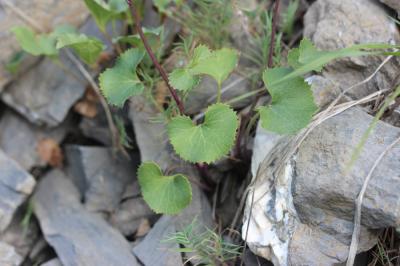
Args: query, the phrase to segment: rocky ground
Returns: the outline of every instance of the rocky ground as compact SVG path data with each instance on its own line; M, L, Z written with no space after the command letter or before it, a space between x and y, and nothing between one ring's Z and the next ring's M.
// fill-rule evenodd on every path
M376 160L400 134L400 109L398 100L391 105L367 140L362 153L349 172L347 168L351 156L382 102L382 97L370 97L378 91L391 90L399 84L400 58L377 56L341 59L329 64L319 75L310 75L306 80L311 83L315 98L321 110L327 110L329 104L345 91L337 106L297 136L279 136L265 131L260 126L242 143L250 152L239 162L228 158L208 167L208 179L202 181L197 169L179 160L166 140L164 124L153 122L159 111L141 97L134 97L122 109L110 108L119 117L131 141L128 155L117 153L111 147L112 142L105 115L98 98L69 57L65 54L60 55L69 72L56 66L50 59L27 56L17 75L11 75L4 67L19 47L9 30L12 26L37 22L46 30L64 22L77 26L81 31L108 41L100 33L81 0L46 0L22 1L0 0L0 197L0 265L76 265L123 266L127 265L168 266L181 265L194 254L178 252L178 243L161 241L187 227L196 216L197 222L219 233L224 240L245 247L238 258L223 265L282 265L341 265L346 262L354 227L355 200ZM302 36L309 38L319 49L330 50L362 43L400 43L399 28L392 19L400 12L398 0L318 0L301 1L296 19L297 42ZM388 151L372 174L362 203L361 230L356 265L400 265L400 144ZM155 161L163 168L179 169L191 177L193 192L192 204L177 216L155 215L142 199L136 175L137 166L143 161ZM188 114L197 114L214 99L215 85L204 79L186 102ZM238 70L224 83L222 99L229 100L252 89L252 82ZM248 49L246 22L239 8L235 16L237 22L230 30L232 45L242 52ZM162 22L149 0L145 3L144 26L157 26ZM184 29L169 17L162 21L169 31L166 41L170 45ZM247 109L253 99L247 98L232 105L240 112ZM240 4L257 8L260 3L254 0ZM15 10L29 11L29 19L17 14ZM243 69L249 64L243 59L238 67ZM90 73L95 78L100 71L100 67ZM286 9L288 1L283 1L281 9Z

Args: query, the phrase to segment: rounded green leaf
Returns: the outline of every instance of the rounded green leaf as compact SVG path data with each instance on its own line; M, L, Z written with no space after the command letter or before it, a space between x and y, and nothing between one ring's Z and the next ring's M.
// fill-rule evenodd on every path
M222 48L222 49L214 51L208 56L200 60L196 65L191 68L192 74L196 75L199 74L204 74L212 76L216 80L219 85L228 78L229 75L234 69L237 65L238 61L238 55L236 51L232 49L226 48Z
M226 104L219 103L209 106L205 114L204 122L199 125L194 125L191 119L186 116L178 116L172 119L167 128L170 141L176 152L184 159L188 161L202 163L202 162L209 163L219 159L228 153L233 145L236 135L236 131L238 127L238 120L234 111Z
M145 162L138 168L138 178L142 193L144 199L151 209L157 213L170 214L176 214L189 205L192 198L192 193L191 186L187 178L183 174L178 174L171 176L164 176L159 166L153 162Z
M23 50L35 56L43 55L52 56L59 54L56 48L55 43L56 42L55 37L50 34L42 34L36 35L30 28L23 26L17 26L10 29L14 33L17 40Z
M127 99L132 96L136 95L141 94L144 88L136 73L137 66L143 58L144 52L138 49L130 49L125 52L118 58L117 62L113 68L109 68L101 74L99 78L100 84L100 88L103 94L109 103L118 106L122 106Z
M94 64L105 47L103 43L98 39L93 37L89 37L83 34L71 33L66 33L68 34L63 34L58 37L56 48L59 49L65 47L71 47L85 63L89 65Z
M119 14L119 13L124 11L124 8L127 9L127 5L122 3L123 0L113 0L107 2L103 0L84 0L85 3L100 30L105 33L107 24Z
M176 89L182 91L188 91L190 90L198 84L200 80L200 78L196 76L192 76L189 71L185 68L180 68L182 69L175 69L169 76L169 80L171 85Z
M313 95L309 86L302 77L296 77L280 83L276 84L275 81L283 77L292 71L290 68L272 68L274 69L269 69L264 72L263 79L270 94L272 99L271 103L267 106L260 107L259 110L262 128L280 134L293 134L308 125L311 120L313 115L318 109L314 101Z

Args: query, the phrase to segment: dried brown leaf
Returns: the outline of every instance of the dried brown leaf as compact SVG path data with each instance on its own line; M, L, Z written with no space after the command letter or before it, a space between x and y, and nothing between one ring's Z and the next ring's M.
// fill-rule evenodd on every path
M61 167L63 163L63 159L64 157L61 149L58 143L53 139L49 138L45 138L45 139L40 140L37 145L37 151L41 160L45 161L46 162L51 166L56 167Z

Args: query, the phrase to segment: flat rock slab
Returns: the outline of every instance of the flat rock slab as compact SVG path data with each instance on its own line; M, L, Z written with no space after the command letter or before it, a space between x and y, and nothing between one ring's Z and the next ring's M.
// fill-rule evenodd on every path
M68 145L65 150L70 176L73 177L74 182L81 192L83 196L84 206L89 210L95 212L100 212L113 213L117 208L128 184L133 184L136 179L136 168L139 163L139 155L131 161L121 156L113 155L111 149L102 147L95 147L72 145Z
M8 105L14 109L26 118L32 123L41 126L54 127L61 123L67 115L71 107L76 101L82 97L86 86L86 81L82 79L75 66L61 53L61 59L70 72L67 72L62 68L56 64L50 59L46 58L36 66L30 69L21 77L6 87L1 95L1 99Z
M117 208L110 216L109 222L116 228L125 236L132 236L136 232L144 218L151 220L155 220L154 219L156 215L149 207L142 197L140 191L139 185L137 180L126 187L124 194L121 199L119 206Z
M0 232L4 231L8 227L17 209L27 198L32 192L36 184L35 179L12 159L5 154L1 149L0 151Z
M182 258L178 252L174 252L180 247L177 243L162 243L161 241L166 239L176 232L175 222L175 218L170 216L163 216L158 220L149 233L148 233L143 241L132 250L138 258L140 262L146 266L158 265L169 266L176 266L183 265Z
M100 266L121 265L138 265L137 261L131 251L129 243L123 238L121 234L110 226L99 216L89 212L84 208L80 202L80 194L78 190L68 178L61 171L55 170L44 177L39 183L33 198L34 208L35 214L38 219L43 233L46 240L55 250L62 264L66 266L73 266L78 265L87 266L96 265Z
M313 222L324 223L327 212L345 220L352 221L354 214L354 202L366 176L377 158L400 134L400 129L379 121L374 131L370 134L360 155L357 159L351 171L346 175L347 166L351 159L352 154L367 129L373 118L358 108L353 108L323 123L310 134L299 149L296 160L296 172L293 190L294 203L302 221L309 223ZM383 159L374 172L368 185L363 203L362 214L362 224L371 229L376 229L400 226L400 145L396 145Z
M0 147L5 153L16 161L25 169L29 170L34 166L45 166L47 163L40 158L37 150L38 145L41 140L49 138L59 143L66 135L70 127L70 119L66 119L60 126L50 129L43 128L33 125L11 110L6 110L4 114L0 118Z
M40 26L44 31L48 31L52 29L57 25L68 24L77 26L84 22L89 13L83 1L79 0L71 0L67 1L57 0L34 0L30 1L18 0L3 0L0 5L0 32L2 33L0 36L0 93L5 84L6 84L14 77L4 68L14 54L20 50L19 46L11 31L10 31L13 26L18 26L22 25L31 26L22 17L17 15L13 10L19 10L26 14L29 18ZM36 60L31 57L27 60L31 63ZM6 5L7 1L11 5ZM22 65L25 65L25 61Z

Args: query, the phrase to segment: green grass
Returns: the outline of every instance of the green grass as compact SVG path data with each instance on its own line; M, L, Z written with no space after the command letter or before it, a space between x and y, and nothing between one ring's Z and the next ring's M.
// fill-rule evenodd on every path
M186 227L181 231L177 232L166 239L162 242L169 243L176 243L181 247L177 251L184 253L191 257L186 259L195 265L219 265L234 260L240 256L242 247L238 245L227 242L220 235L209 229L202 226L201 227L195 218L192 223Z

